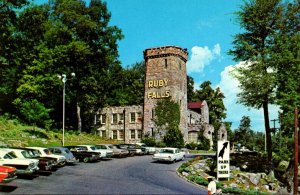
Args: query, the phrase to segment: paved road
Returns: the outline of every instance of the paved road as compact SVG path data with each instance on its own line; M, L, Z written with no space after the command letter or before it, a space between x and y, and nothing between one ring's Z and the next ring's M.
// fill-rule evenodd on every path
M44 174L32 179L24 178L15 180L12 182L5 185L0 185L0 194L207 194L207 191L186 181L182 178L178 177L175 170L179 167L182 162L178 162L174 164L162 163L157 163L152 161L151 156L142 156L138 157L130 157L122 159L115 159L93 163L80 163L74 166L66 166L57 170L50 175Z

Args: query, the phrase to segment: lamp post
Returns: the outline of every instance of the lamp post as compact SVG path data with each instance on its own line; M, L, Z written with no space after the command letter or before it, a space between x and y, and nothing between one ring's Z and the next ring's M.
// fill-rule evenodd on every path
M64 146L64 138L65 122L65 84L67 80L66 74L61 74L63 75L58 75L58 78L62 80L63 84L63 125L62 140L62 146ZM71 75L73 77L75 77L75 73L72 72Z

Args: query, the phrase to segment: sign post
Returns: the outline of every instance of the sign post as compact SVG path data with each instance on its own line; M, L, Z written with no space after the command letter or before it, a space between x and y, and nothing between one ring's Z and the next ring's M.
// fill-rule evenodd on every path
M228 178L229 180L230 174L230 142L228 141L218 141L217 159L217 179L222 178Z

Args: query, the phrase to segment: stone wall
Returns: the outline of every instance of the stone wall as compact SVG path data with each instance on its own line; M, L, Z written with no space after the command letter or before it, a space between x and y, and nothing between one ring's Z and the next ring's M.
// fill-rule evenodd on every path
M123 141L126 143L136 143L141 141L142 136L142 120L143 106L127 106L125 107L106 107L99 111L96 116L96 123L98 127L98 131L100 136L110 139L114 139L119 141ZM124 117L121 115L125 116L125 124L124 123ZM124 134L124 128L125 130L125 137ZM125 111L125 115L124 114Z

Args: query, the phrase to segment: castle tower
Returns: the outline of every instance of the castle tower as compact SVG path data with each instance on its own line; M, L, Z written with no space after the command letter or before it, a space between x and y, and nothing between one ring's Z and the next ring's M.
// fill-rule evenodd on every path
M186 141L188 137L187 130L187 85L186 62L188 57L188 53L186 50L176 46L164 46L162 47L145 49L144 56L146 69L145 76L144 110L143 118L144 126L143 124L144 135L154 136L156 132L155 126L153 120L155 107L158 100L164 98L169 97L180 105L180 123L179 127L184 136L184 140Z

